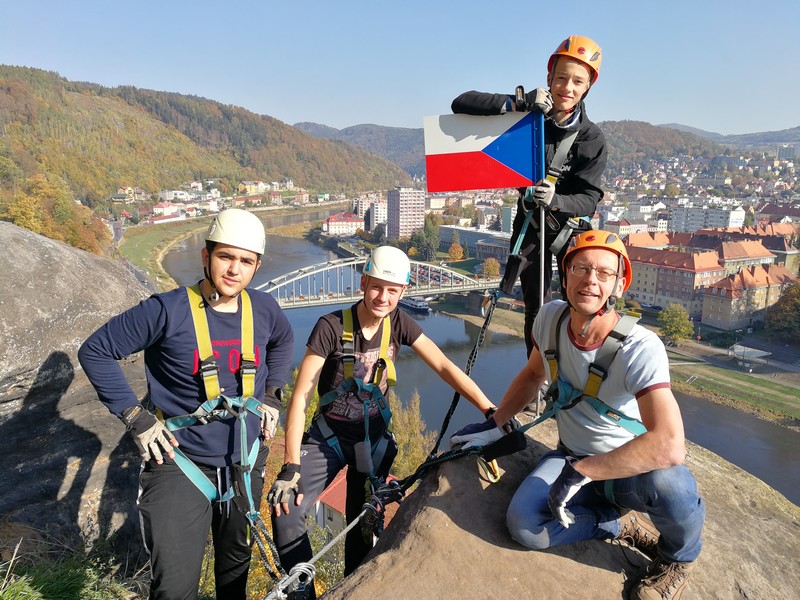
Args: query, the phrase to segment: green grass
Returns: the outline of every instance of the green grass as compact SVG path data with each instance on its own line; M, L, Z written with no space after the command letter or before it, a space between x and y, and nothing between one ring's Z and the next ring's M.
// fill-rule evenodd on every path
M671 370L674 387L679 391L704 397L748 411L754 411L763 416L772 420L790 419L795 421L800 420L800 388L783 384L768 378L751 375L734 370L705 364L694 365L672 365ZM690 384L684 383L691 376L698 377Z
M120 254L135 266L145 271L152 280L157 283L160 289L168 289L175 286L171 278L162 268L160 262L162 253L173 243L177 240L203 230L207 227L211 217L155 225L134 227L125 230L124 237L119 246Z

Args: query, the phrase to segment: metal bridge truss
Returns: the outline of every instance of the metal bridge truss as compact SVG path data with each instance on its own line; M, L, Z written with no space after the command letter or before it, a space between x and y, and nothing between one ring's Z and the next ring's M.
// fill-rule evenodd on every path
M359 299L362 295L360 288L361 273L367 257L351 257L309 266L283 275L255 288L270 293L284 309L351 303ZM424 296L496 288L499 284L500 278L474 278L452 270L444 266L415 261L411 260L411 282L406 292L406 296Z

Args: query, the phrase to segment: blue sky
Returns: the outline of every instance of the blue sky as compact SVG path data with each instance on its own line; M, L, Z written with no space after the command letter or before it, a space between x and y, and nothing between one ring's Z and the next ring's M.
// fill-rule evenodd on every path
M449 113L452 99L466 89L512 93L518 83L528 89L545 84L547 58L562 39L574 33L590 36L602 46L604 55L600 78L586 102L592 120L643 120L654 124L677 123L725 134L773 131L800 126L800 4L794 0L673 0L669 2L581 0L560 3L427 0L380 1L342 0L216 0L115 0L18 0L6 3L0 15L0 63L53 70L68 79L112 86L125 85L201 96L274 117L289 124L307 120L339 128L365 123L402 127L421 127L423 116Z

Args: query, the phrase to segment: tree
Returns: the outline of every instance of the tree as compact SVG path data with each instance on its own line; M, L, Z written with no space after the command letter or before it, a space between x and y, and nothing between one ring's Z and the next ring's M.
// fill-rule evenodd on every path
M449 257L451 261L456 261L461 259L463 255L463 249L459 242L453 242L450 246L448 253Z
M690 337L693 333L693 326L685 309L681 306L676 304L672 304L661 311L658 316L658 321L661 328L661 336L672 343L677 343L682 340Z
M494 258L487 258L483 263L483 274L488 277L495 277L499 276L500 272L500 265L498 260Z
M794 283L786 288L778 301L771 307L768 310L766 321L766 329L770 334L780 338L796 340L800 334L800 283Z
M394 392L390 391L388 395L389 404L392 412L393 429L398 445L398 454L391 470L393 475L403 478L414 473L419 465L424 462L435 441L435 432L425 432L426 426L425 422L421 415L419 393L415 391L407 405L404 407Z

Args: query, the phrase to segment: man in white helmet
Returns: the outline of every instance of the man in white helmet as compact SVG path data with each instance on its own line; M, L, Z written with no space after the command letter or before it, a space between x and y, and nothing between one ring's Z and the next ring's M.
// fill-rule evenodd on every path
M244 210L229 209L220 213L209 226L201 254L205 276L197 285L155 295L110 320L85 341L77 355L100 400L127 426L143 459L138 504L144 543L150 557L151 575L150 599L196 598L209 529L214 539L216 597L244 600L251 553L248 512L257 509L263 486L263 467L269 449L262 443L273 434L280 409L279 391L290 375L294 336L288 320L271 295L248 289L266 248L264 226L256 216ZM122 375L118 360L144 350L148 394L144 407ZM232 500L223 498L236 481L242 482Z
M287 411L284 465L267 498L273 508L273 530L283 566L288 572L295 564L311 560L312 552L307 533L306 518L319 495L344 467L348 465L346 515L349 523L363 510L367 478L386 478L397 450L386 413L384 395L394 382L393 364L402 345L410 346L440 377L485 414L494 406L476 384L443 353L422 331L417 322L396 307L410 281L410 262L404 252L394 247L384 246L375 249L366 264L361 281L362 299L351 307L321 317L310 335ZM345 574L349 574L360 564L372 545L372 539L364 540L358 527L348 533L345 543ZM309 429L305 431L306 408L316 386L320 399L320 407Z

